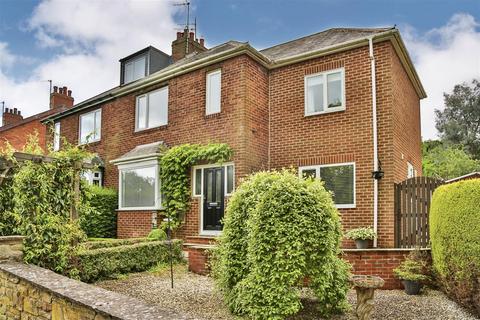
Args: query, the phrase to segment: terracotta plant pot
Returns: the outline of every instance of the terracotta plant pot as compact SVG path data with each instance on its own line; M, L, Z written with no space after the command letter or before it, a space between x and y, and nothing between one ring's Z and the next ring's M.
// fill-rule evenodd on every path
M356 248L359 249L365 249L369 248L369 246L370 240L357 239L356 241L355 239Z
M405 293L408 295L418 295L423 285L420 282L416 281L407 280L403 280L402 282L404 285Z

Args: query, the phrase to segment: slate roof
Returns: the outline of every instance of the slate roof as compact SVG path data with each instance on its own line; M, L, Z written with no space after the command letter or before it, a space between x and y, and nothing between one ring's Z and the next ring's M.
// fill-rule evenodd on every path
M111 163L119 163L139 158L143 158L156 157L161 156L167 145L162 141L157 142L140 145L137 146L128 152L118 158L111 161Z
M310 35L264 49L259 52L272 60L284 59L302 54L321 50L329 47L364 38L394 29L392 28L333 28Z

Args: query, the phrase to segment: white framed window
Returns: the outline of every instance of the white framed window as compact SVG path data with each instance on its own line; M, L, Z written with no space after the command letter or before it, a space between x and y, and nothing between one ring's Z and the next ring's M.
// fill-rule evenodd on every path
M345 75L344 68L334 70L305 76L304 82L305 88L305 116L345 110Z
M206 78L206 115L214 114L221 112L221 70L216 70L211 72L207 73Z
M93 111L80 115L79 126L79 138L80 144L84 144L92 142L100 141L101 137L101 108Z
M88 184L93 185L101 186L103 185L102 180L102 172L98 170L87 170L83 172L83 177Z
M128 83L144 77L145 77L146 73L146 56L142 56L130 61L129 61L124 64L124 83Z
M168 124L168 86L162 88L137 97L136 102L136 131L138 131L156 127Z
M416 176L416 172L413 165L411 164L413 163L407 162L407 178L412 178Z
M221 165L213 165L202 165L193 167L192 178L192 189L193 187L192 193L194 197L201 197L203 193L204 168L218 167ZM235 187L235 171L233 162L227 164L223 164L224 170L225 171L224 178L225 179L224 184L224 192L225 196L229 196L232 194Z
M159 167L158 160L148 160L150 161L145 161L122 164L118 166L119 170L119 210L161 210L161 198L159 174Z
M54 127L53 147L54 152L55 151L58 151L60 148L60 143L61 135L60 137L61 127L61 123L59 122L55 122Z
M324 181L325 188L333 194L333 199L337 208L355 208L356 204L356 193L355 162L345 163L322 165L299 167L299 176L307 178L318 178Z

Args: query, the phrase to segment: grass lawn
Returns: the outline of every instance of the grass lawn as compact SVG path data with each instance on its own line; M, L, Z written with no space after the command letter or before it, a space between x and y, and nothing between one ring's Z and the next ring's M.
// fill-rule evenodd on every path
M181 264L174 267L174 289L170 289L170 271L168 265L161 265L147 272L127 275L115 280L103 281L95 284L103 288L137 298L156 305L162 309L187 314L200 319L239 319L230 314L219 294L215 292L213 280L209 277L197 275L187 271L186 265ZM419 296L409 296L398 290L377 290L375 294L375 304L374 319L406 319L410 320L419 319L463 319L472 320L477 319L464 311L457 305L445 297L441 292L427 289ZM290 320L307 320L320 319L315 313L315 299L308 290L302 290L302 299L304 309ZM352 310L346 314L334 317L334 319L357 319L354 313L355 299L355 291L349 291L348 299L352 306Z

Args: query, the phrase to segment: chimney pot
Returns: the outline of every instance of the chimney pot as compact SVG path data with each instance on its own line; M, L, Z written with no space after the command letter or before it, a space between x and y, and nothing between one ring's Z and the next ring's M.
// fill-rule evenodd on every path
M13 113L16 114L17 114L17 108L14 108Z
M58 87L56 86L53 87L54 93L57 93L58 91Z
M18 115L21 115L21 111L19 109L18 111Z
M71 97L72 91L73 90L68 90L68 96Z
M203 46L204 46L204 39L202 38L200 38L200 45Z
M8 113L9 112L9 108L5 108L4 113Z
M67 94L67 88L65 85L63 88L63 92L61 93L66 94Z
M182 32L177 32L177 39L178 39L182 38L183 34Z

